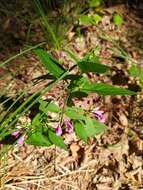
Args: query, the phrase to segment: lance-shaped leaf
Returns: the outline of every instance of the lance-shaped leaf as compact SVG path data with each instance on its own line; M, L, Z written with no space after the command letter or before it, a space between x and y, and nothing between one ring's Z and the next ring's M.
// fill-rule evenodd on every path
M84 110L83 109L79 107L73 107L75 106L71 107L67 107L64 111L65 115L66 115L71 119L84 120L85 116L84 118Z
M136 93L127 89L122 88L113 86L114 85L111 85L103 83L95 83L97 84L93 84L87 85L87 84L81 87L80 90L84 92L95 92L102 95L135 95Z
M87 143L88 137L87 133L86 132L84 124L80 123L82 122L76 121L74 124L74 128L77 136L85 142Z
M99 56L95 56L93 52L88 52L90 53L87 53L83 59L77 62L77 64L79 67L82 73L83 72L84 73L91 72L100 73L98 74L105 73L109 68L109 66L102 64L101 65L100 58Z
M80 69L83 73L92 72L102 74L100 73L105 73L109 68L107 65L101 64L97 61L93 62L87 61L80 61L77 63Z
M53 144L49 141L48 137L39 132L35 132L30 135L29 136L26 141L27 144L29 144L37 146L50 146Z
M54 133L56 132L53 132L50 128L48 131L48 135L49 139L51 142L52 143L59 147L64 149L67 150L67 146L64 142L63 138L60 136L58 136Z
M59 61L57 61L48 53L44 50L40 48L38 48L34 50L35 54L38 56L45 67L50 73L54 75L54 77L58 78L59 77L65 72L65 69L57 62Z
M109 84L103 83L91 83L87 78L83 77L80 77L72 81L70 87L69 87L71 91L71 93L79 92L90 93L94 92L102 95L134 95L137 93L124 88L114 86Z
M45 101L41 99L42 100L39 100L40 105L39 108L40 110L46 114L49 112L53 112L58 113L60 112L60 107L53 102L49 101Z
M88 137L92 137L99 134L104 133L107 128L107 126L102 123L99 122L87 116L85 122L86 123L85 126L85 130Z

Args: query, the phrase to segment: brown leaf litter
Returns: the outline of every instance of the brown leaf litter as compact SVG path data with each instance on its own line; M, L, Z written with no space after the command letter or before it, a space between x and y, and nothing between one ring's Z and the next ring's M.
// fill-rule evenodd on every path
M65 134L65 139L70 147L68 152L55 147L36 147L29 145L25 145L21 147L15 146L8 153L8 155L1 158L0 166L1 189L4 190L73 190L143 190L143 163L142 159L143 151L143 140L137 131L141 131L142 125L142 107L138 106L132 98L128 97L115 96L113 97L103 97L96 94L91 94L82 100L75 99L75 103L87 109L91 106L99 107L104 110L107 121L108 129L106 133L90 139L88 145L87 145L77 138L75 134L71 135ZM97 26L91 26L86 28L85 34L80 38L71 32L69 31L70 46L81 58L89 50L98 46L100 46L100 48L97 52L100 56L103 63L112 67L112 71L108 76L89 74L91 81L99 81L111 83L116 83L115 76L118 78L120 74L124 75L123 80L120 81L120 85L124 87L128 87L129 83L133 83L127 71L128 67L128 60L121 60L111 49L116 47L111 42L107 41L98 35L98 31ZM98 27L111 36L113 36L123 42L126 49L132 52L133 59L139 60L140 58L136 52L139 52L138 48L131 47L131 37L129 42L126 37L129 22L126 22L119 31L111 22L111 14L108 13ZM26 72L23 67L21 72L16 74L22 79L16 81L26 85L26 81L30 82L34 77L30 74L38 69L38 64L35 59L30 61L36 70L26 68ZM73 65L73 60L70 59L66 52L54 52L64 63L67 68ZM49 97L54 96L55 100L61 100L59 91L62 87L62 85L54 88L54 94L46 94L45 97ZM140 114L136 114L131 111L133 106ZM18 87L14 82L16 91ZM9 68L12 73L14 68ZM43 75L43 67L40 71ZM39 76L39 68L36 74ZM124 84L124 79L128 81ZM139 125L136 124L138 120ZM58 97L55 97L56 93Z

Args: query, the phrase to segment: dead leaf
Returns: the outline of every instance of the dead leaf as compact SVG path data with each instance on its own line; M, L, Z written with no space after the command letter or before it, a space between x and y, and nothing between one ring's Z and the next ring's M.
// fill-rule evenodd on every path
M128 125L128 120L125 114L123 113L118 113L120 114L119 117L119 121L120 121L122 125L127 127Z
M84 155L85 153L84 148L79 145L80 144L72 143L70 146L70 151L71 149L72 156L78 163L78 165L81 165L81 163L84 159Z

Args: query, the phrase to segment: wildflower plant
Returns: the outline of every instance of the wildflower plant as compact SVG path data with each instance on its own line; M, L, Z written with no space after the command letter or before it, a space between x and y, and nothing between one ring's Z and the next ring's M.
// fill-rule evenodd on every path
M71 68L67 70L56 60L48 53L44 49L38 48L33 51L39 58L45 67L48 73L44 78L50 82L43 89L30 96L11 116L7 120L2 123L0 133L4 129L5 133L1 133L4 137L8 134L19 135L18 129L9 130L16 122L20 113L24 113L34 105L35 103L39 105L39 110L36 115L32 119L31 124L28 124L24 132L19 138L17 142L21 145L25 139L26 143L38 146L50 146L54 144L59 147L65 149L69 148L64 141L64 133L70 133L68 134L74 133L82 140L87 143L89 138L105 132L107 128L105 124L106 119L105 118L104 113L100 108L96 108L91 111L82 108L75 105L73 99L76 97L81 97L86 96L90 93L97 93L101 95L135 95L136 93L127 89L117 87L107 84L100 82L101 83L92 82L82 74L90 72L101 74L106 73L110 68L109 66L101 64L98 57L88 54L82 59L75 58L75 65ZM43 99L43 95L44 95L50 91L56 86L60 84L61 80L65 86L62 91L66 91L66 96L64 100L63 99L64 105L62 106L58 105L54 100ZM79 68L77 74L72 74L75 68ZM50 80L48 79L50 74ZM27 106L25 110L25 106Z

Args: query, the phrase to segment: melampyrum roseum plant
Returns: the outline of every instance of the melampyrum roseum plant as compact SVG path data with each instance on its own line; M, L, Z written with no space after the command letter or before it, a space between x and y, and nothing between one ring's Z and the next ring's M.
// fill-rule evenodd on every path
M55 60L51 55L41 48L34 49L34 52L39 58L45 67L47 71L47 75L42 77L49 82L46 87L30 96L11 116L2 123L1 129L5 130L5 133L1 133L3 138L8 134L14 135L17 140L17 143L21 145L25 141L26 143L38 146L50 146L54 144L60 148L67 149L68 145L64 141L64 133L71 133L75 132L76 135L85 142L87 143L89 138L105 132L107 128L105 124L105 119L103 111L98 108L94 105L92 110L86 110L74 104L73 98L77 97L79 98L87 96L90 93L97 93L100 95L135 95L136 93L127 89L122 88L111 85L101 82L91 82L85 74L90 72L100 74L106 73L110 68L109 66L100 63L99 57L95 56L92 52L87 54L83 59L76 58L75 65L71 68L67 70L61 65L59 61ZM22 135L20 129L13 127L18 119L17 115L23 112L23 114L35 104L39 104L39 110L32 120L31 124L27 125ZM43 99L43 95L51 90L60 83L60 85L63 80L63 91L66 91L65 96L63 99L63 105L59 106L54 100L50 99L49 100ZM72 74L75 68L79 70L78 74ZM8 130L12 127L12 132Z

